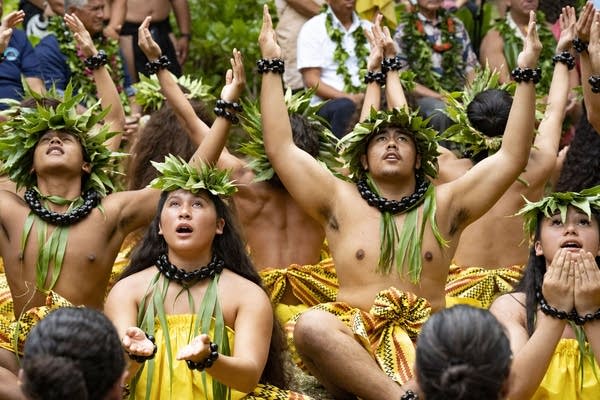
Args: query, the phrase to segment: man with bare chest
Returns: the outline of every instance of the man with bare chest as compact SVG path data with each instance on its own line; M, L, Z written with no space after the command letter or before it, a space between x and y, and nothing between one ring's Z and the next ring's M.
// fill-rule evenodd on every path
M411 379L414 356L414 341L421 325L431 313L445 306L444 287L449 266L462 230L488 210L517 177L526 165L534 129L535 88L532 81L541 46L535 30L535 17L531 18L528 39L519 59L518 84L505 138L499 151L457 180L434 188L429 180L436 175L437 149L433 134L418 116L408 110L398 75L399 66L389 31L378 32L377 23L370 36L371 52L380 51L379 63L373 56L369 57L365 103L376 108L361 115L362 122L343 140L342 149L353 182L338 179L292 143L290 124L280 116L286 113L280 74L283 66L268 11L265 6L262 30L259 39L263 59L258 66L262 74L261 105L265 148L273 167L291 195L324 228L339 278L339 291L336 302L316 307L301 314L295 325L294 342L304 364L334 397L344 398L352 395L365 399L398 399L405 391L399 386ZM378 111L381 91L378 81L383 74L390 111Z
M148 60L138 45L138 28L147 16L152 16L152 22L149 27L154 40L158 43L163 53L172 61L168 69L177 76L181 75L183 65L187 57L191 33L191 24L188 0L175 0L171 1L161 0L127 0L127 11L124 23L120 31L120 43L129 73L135 83L139 80L138 73L146 74L145 65ZM169 20L172 7L178 24L179 38L175 39Z

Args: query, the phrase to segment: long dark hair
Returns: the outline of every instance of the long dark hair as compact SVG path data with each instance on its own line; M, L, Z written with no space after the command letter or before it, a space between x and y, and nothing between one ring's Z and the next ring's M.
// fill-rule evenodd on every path
M508 338L499 322L489 311L464 305L458 305L433 314L423 326L417 341L415 366L418 383L427 400L462 400L497 399L501 398L503 385L509 374L512 355Z
M527 265L524 271L524 274L521 280L514 289L514 292L519 292L525 294L526 319L528 335L532 336L535 329L535 317L538 306L538 301L536 297L537 290L541 290L546 269L546 258L542 255L537 256L534 246L531 246ZM534 242L540 240L541 232L541 226L545 217L543 213L539 212L537 220L538 221L534 237ZM600 217L597 213L592 213L592 217L600 224ZM596 262L600 267L600 257L596 256Z
M125 361L120 340L115 328L105 315L94 309L87 308L65 307L52 312L33 328L26 341L21 366L24 373L24 380L21 387L25 395L31 400L62 400L66 399L103 400L117 382L125 370Z
M248 254L236 219L229 206L218 196L206 192L215 206L217 217L222 218L225 222L222 234L215 236L212 245L212 252L223 260L226 268L263 288L261 279ZM158 257L168 252L168 246L162 235L158 234L161 213L169 193L163 192L160 198L156 215L142 238L133 251L130 259L130 263L122 273L120 279L154 266ZM281 387L286 387L290 379L285 372L284 361L285 340L281 327L274 316L274 321L268 359L262 375L260 381L264 383L269 383Z

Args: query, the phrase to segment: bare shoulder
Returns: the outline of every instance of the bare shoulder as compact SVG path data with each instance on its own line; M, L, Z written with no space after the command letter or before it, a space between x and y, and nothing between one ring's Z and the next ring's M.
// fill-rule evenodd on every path
M152 278L156 275L157 271L155 268L151 267L135 273L120 280L113 286L109 293L109 298L119 298L117 299L136 298L141 297L147 290Z
M524 293L520 292L510 293L499 296L492 304L489 310L497 318L502 321L511 320L520 322L524 321L526 312L526 297Z
M234 295L245 303L249 303L250 298L254 302L253 306L259 304L270 303L267 295L264 289L257 284L244 277L243 277L228 269L224 269L221 275L219 282L220 289L227 293L236 294Z

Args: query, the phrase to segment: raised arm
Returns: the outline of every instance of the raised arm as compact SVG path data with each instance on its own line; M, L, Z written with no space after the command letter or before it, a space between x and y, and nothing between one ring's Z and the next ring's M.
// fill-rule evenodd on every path
M262 76L260 103L262 115L263 138L267 155L276 172L290 194L301 205L305 211L322 224L326 223L326 212L331 209L338 181L331 173L324 168L311 156L297 147L294 143L282 86L281 74L276 72L265 72ZM263 13L263 23L259 37L259 41L262 57L267 60L280 59L281 55L281 49L277 43L268 7L264 4Z
M400 71L401 65L394 65L394 67L388 69L386 76L386 85L385 92L389 110L390 109L395 108L407 108L408 104L400 78ZM397 49L393 38L387 26L384 26L381 32L383 45L384 56L388 61L393 59L395 63L399 63L401 61L397 57Z
M570 86L569 81L569 70L575 66L575 59L572 53L572 42L576 34L576 15L574 7L564 7L559 19L561 31L559 40L556 47L557 58L550 87L544 116L539 126L533 147L531 151L527 168L523 176L525 181L530 182L539 177L546 179L555 167L562 130L562 125L567 107Z
M581 67L581 78L587 115L589 121L596 131L600 132L600 93L593 93L591 84L588 79L593 76L600 80L600 13L595 11L592 3L588 2L582 11L578 20L577 27L578 38L585 43L589 41L588 50L580 53ZM600 81L597 87L600 88Z
M502 146L498 152L479 163L460 178L447 184L444 190L449 190L449 197L444 197L451 209L450 215L466 214L467 217L462 219L459 228L463 228L489 210L526 167L534 135L535 109L535 84L529 80L518 83L502 142ZM518 66L525 70L536 68L541 48L541 44L537 34L535 20L535 13L531 11L527 37L523 49L518 58Z
M158 70L157 74L163 93L177 115L178 119L187 131L191 138L199 147L191 160L202 160L206 163L216 164L226 143L232 121L228 118L218 117L210 128L197 116L192 106L169 71L163 68ZM221 93L221 99L229 103L237 103L240 96L245 86L245 74L241 54L238 50L234 49L231 61L232 69L227 71L226 78L226 83ZM140 47L150 61L157 61L161 56L161 49L153 39L149 30L150 17L147 17L139 28L138 34ZM226 111L235 117L235 111L227 106Z
M106 144L108 148L114 151L119 148L125 123L125 116L122 104L116 87L106 67L106 61L102 64L100 54L96 48L90 35L78 17L74 14L65 14L64 19L65 23L73 33L74 38L86 59L99 61L92 68L93 76L97 89L97 96L100 100L103 109L111 109L106 117L106 122L109 126L110 131L119 133L111 138Z
M367 84L361 112L359 120L362 121L368 118L371 108L380 109L381 105L381 87L376 78L382 76L381 65L383 58L383 41L381 26L382 14L378 14L370 31L365 28L365 35L370 47L370 53L367 60L368 80Z

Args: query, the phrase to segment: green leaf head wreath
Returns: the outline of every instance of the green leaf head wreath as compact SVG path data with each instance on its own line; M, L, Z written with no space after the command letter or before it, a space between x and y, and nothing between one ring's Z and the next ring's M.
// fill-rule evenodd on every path
M216 196L222 196L229 197L238 190L229 177L229 171L216 168L203 163L197 168L191 165L183 159L172 155L167 155L164 163L159 163L151 161L152 165L159 171L159 176L150 182L149 187L156 188L167 192L182 189L194 193L205 190Z
M328 127L328 123L316 113L324 103L311 105L311 100L316 89L303 90L294 94L288 89L285 94L285 101L289 114L295 114L304 116L319 134L319 151L316 159L325 167L337 175L343 163L336 157L337 152L336 147L338 141ZM254 181L258 182L272 179L275 173L265 152L262 130L262 119L257 102L243 101L244 112L241 116L243 128L248 135L248 139L241 145L238 151L249 158L249 165L255 174Z
M134 84L136 91L136 101L142 108L146 112L151 112L160 109L165 101L165 97L162 92L160 84L156 75L148 77L140 73L140 81ZM210 92L212 88L208 85L203 84L202 79L194 79L188 75L183 75L178 78L172 75L176 80L178 85L182 87L186 93L186 97L189 99L208 101L214 100L214 96Z
M96 126L101 123L109 110L101 110L100 102L96 102L83 113L77 113L77 107L85 97L85 92L73 96L73 87L69 82L62 96L53 88L43 95L38 94L26 87L26 99L31 98L35 106L23 107L20 102L13 100L4 101L11 107L3 113L8 119L0 125L0 157L3 161L0 172L8 175L18 188L29 188L35 186L37 181L36 175L31 173L35 149L41 137L50 130L67 132L77 138L82 147L85 160L91 164L90 174L85 180L83 190L94 189L102 196L115 189L110 176L113 172L112 164L113 158L125 155L111 151L103 144L109 139L118 134L118 132L110 132L108 125Z
M428 119L424 119L415 112L410 112L402 108L378 111L372 108L368 118L364 121L356 124L354 130L339 141L340 153L353 180L359 180L365 176L365 172L361 163L361 157L366 154L368 144L370 139L384 128L391 127L399 127L412 135L417 149L417 153L421 159L421 166L419 172L430 178L435 178L438 173L438 165L437 158L439 154L437 147L437 132L432 128L428 126Z
M566 220L567 211L569 206L574 207L584 212L590 219L593 213L600 214L600 185L594 187L585 189L580 192L555 192L537 202L530 202L525 198L526 204L516 215L522 215L524 219L524 230L529 238L533 238L537 229L540 217L545 217L549 218L560 212L562 222Z

